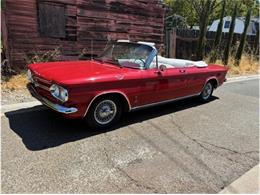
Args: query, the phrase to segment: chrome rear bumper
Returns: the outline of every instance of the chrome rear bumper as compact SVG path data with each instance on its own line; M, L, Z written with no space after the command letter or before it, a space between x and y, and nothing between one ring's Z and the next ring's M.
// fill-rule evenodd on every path
M62 106L58 104L55 104L51 102L45 98L39 95L32 84L30 82L27 86L28 90L30 91L31 95L37 99L43 104L52 109L60 113L67 114L69 114L77 112L78 110L77 108L71 107L70 108L68 107Z

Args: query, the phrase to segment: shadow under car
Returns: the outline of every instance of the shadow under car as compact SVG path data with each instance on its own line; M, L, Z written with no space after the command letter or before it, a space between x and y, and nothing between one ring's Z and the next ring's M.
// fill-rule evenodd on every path
M18 110L5 113L5 116L9 119L9 123L10 129L14 131L17 135L21 137L22 141L29 150L36 151L58 146L66 143L75 141L86 138L118 129L118 128L141 122L147 120L165 115L201 105L201 103L195 98L191 98L182 100L158 106L151 107L133 112L125 113L120 122L116 125L110 128L106 129L91 129L87 127L83 120L67 119L62 117L58 115L54 112L48 109L38 109L37 107L42 107L44 106L39 106L31 108ZM219 98L213 96L212 95L211 102Z

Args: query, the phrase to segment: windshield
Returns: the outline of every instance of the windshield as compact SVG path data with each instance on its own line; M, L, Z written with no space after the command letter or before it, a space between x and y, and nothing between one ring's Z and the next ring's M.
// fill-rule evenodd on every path
M110 63L115 64L121 67L135 68L140 69L144 69L145 67L146 62L153 49L152 47L147 45L135 43L130 43L126 42L126 43L122 42L118 42L110 45L103 53L100 57L96 58L96 60L97 60Z

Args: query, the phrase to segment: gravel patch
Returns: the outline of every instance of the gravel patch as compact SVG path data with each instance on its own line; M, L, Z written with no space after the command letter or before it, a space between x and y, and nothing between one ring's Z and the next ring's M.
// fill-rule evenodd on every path
M28 90L27 89L23 89L13 90L3 89L1 92L2 99L1 104L4 105L19 103L26 102L35 101L36 99L32 97Z

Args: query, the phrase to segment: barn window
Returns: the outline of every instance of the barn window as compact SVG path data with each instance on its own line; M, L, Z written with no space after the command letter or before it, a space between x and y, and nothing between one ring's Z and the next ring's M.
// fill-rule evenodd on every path
M38 4L39 14L38 13L39 19L39 29L40 33L42 36L58 38L65 38L66 35L65 30L65 9L64 5L53 4L43 3L42 2Z

